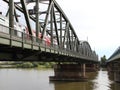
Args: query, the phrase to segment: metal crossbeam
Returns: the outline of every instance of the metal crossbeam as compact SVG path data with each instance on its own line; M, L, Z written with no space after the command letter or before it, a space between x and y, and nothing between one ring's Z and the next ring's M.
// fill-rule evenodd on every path
M11 22L9 26L12 28L14 28L14 20L12 19L16 18L16 21L19 22L19 18L17 16L16 9L20 11L24 14L24 17L26 21L26 23L29 33L31 36L33 38L33 29L32 31L33 25L32 26L31 23L30 19L34 21L35 25L34 24L35 34L34 36L35 40L31 39L32 43L34 42L37 43L41 44L43 42L45 42L45 38L47 38L48 39L50 43L50 47L48 46L46 47L52 48L51 47L56 49L56 47L52 47L57 45L57 50L68 50L66 55L69 53L78 53L79 55L83 55L87 57L87 56L91 55L95 56L96 59L97 57L96 53L93 53L93 52L90 47L88 43L83 42L81 43L71 23L61 8L55 0L20 0L20 2L19 3L14 2L14 0L2 0L9 4L9 9L7 14L6 14L7 16L9 12L11 17L9 21L11 20ZM34 2L34 5L30 7L33 8L29 10L31 10L29 13L28 7L29 3L31 3ZM43 8L39 6L45 5L45 7ZM39 43L39 41L43 41L41 42ZM30 47L34 48L33 46ZM25 38L23 37L22 37L23 39ZM30 12L32 11L32 13ZM9 30L11 31L13 30ZM9 32L11 33L13 32ZM42 36L39 36L40 35Z
M26 5L25 0L21 0L21 3L24 14L26 21L28 29L30 35L32 35L32 29L31 28L29 15L27 9Z

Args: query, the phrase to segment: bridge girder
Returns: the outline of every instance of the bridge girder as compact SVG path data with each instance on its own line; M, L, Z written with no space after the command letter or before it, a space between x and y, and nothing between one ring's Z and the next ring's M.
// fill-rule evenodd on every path
M62 47L64 48L66 43L64 42L67 42L68 39L71 46L72 47L68 49L72 49L73 48L72 45L73 46L70 40L72 40L69 38L73 37L71 38L74 39L76 42L75 43L79 43L79 40L75 32L75 31L72 26L70 22L60 7L55 0L45 0L45 1L43 0L43 2L49 1L48 5L47 10L48 11L44 12L45 16L44 23L43 21L41 25L41 23L39 20L39 25L42 26L37 29L39 29L43 30L42 31L42 40L45 35L45 31L46 32L51 36L51 34L53 35L53 34L55 35L51 38L55 37L53 38L57 38L56 41L57 39L57 44ZM15 3L15 7L19 10L24 13L27 24L28 29L30 34L32 35L32 30L30 24L29 17L37 23L38 18L37 20L33 13L32 15L28 14L27 10L27 7L25 3L26 2L22 2L25 0L21 0L21 2L22 8L20 5L16 4ZM48 21L51 25L52 23L51 28L53 27L53 30L50 30L51 29L46 27L50 26L48 24ZM50 14L53 13L53 16L51 17L53 20L52 22L50 19ZM8 3L10 1L6 0L2 0ZM57 17L61 19L58 21L56 17ZM64 36L66 31L67 31L67 35L65 36ZM38 15L40 16L39 17L42 15L43 15L43 13ZM53 33L50 33L48 32L52 32L53 31ZM68 25L67 23L69 23L69 27ZM66 23L66 25L63 24ZM66 29L64 28L65 26L66 28ZM66 30L69 29L68 31ZM41 12L43 12L42 10ZM59 17L58 16L59 13ZM37 27L36 25L36 29ZM37 30L39 31L41 30ZM72 36L70 36L71 34ZM75 44L77 45L79 44ZM34 6L33 7L34 9Z
M14 7L15 11L16 9L22 12L24 15L27 25L29 33L30 35L34 34L32 32L32 25L30 23L30 19L34 21L35 22L35 26L34 26L36 30L36 37L38 37L38 34L41 33L42 35L41 39L43 42L43 40L45 36L49 36L50 37L51 45L52 47L54 43L55 44L57 45L59 49L65 49L71 52L71 51L80 53L80 55L83 55L88 57L92 57L96 58L97 61L98 57L93 51L92 51L90 46L88 42L84 42L80 43L81 42L77 36L73 27L69 20L63 11L55 0L39 0L41 1L37 0L33 3L35 4L31 6L33 12L32 15L29 11L29 7L30 1L29 3L24 1L25 0L20 0L20 2L14 2L14 0L10 2L13 3L14 3ZM4 1L8 3L9 3L9 0L2 0ZM39 7L41 6L45 6L45 8ZM17 18L17 21L19 21L19 18ZM35 0L30 0L33 1ZM54 41L55 39L55 43Z

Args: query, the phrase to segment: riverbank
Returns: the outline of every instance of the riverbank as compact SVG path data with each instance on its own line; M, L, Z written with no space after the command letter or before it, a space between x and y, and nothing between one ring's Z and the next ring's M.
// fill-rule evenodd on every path
M46 62L3 62L1 63L0 64L0 68L52 68L53 67L55 63L53 62L48 63Z

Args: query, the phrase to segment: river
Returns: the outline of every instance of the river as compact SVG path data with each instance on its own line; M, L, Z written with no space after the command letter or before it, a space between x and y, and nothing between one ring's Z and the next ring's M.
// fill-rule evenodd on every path
M120 83L116 83L112 81L108 78L108 74L107 71L103 71L101 70L95 73L89 73L86 75L88 75L90 79L86 82L50 82L49 80L49 76L53 76L54 74L53 70L51 69L0 69L0 90L120 90Z

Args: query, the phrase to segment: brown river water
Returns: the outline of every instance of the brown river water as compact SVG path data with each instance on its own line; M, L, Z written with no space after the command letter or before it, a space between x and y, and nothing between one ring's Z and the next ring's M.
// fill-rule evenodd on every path
M49 80L49 76L53 76L54 74L53 70L51 69L0 69L0 90L120 90L120 83L117 83L113 81L108 78L108 74L107 71L105 71L101 70L95 73L87 73L87 75L89 78L89 80L85 82L50 82Z

